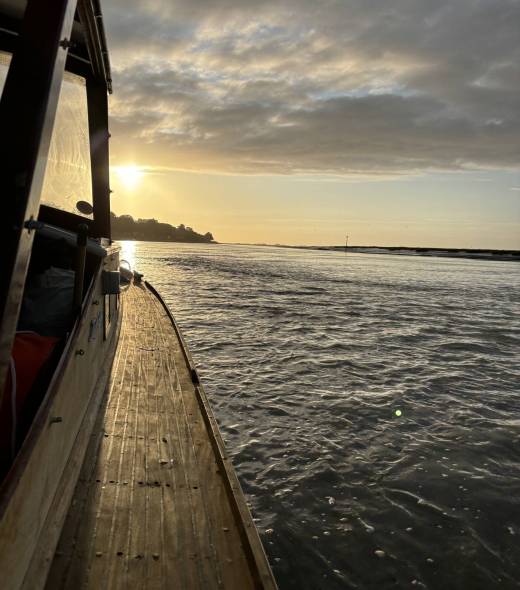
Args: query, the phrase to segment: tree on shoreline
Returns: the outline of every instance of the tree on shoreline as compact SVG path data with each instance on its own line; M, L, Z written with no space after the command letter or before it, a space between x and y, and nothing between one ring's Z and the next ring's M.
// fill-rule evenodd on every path
M112 212L111 219L112 235L114 239L126 240L163 241L201 243L211 243L215 241L210 231L203 235L196 232L191 228L181 224L177 227L169 224L160 222L155 219L139 219L135 220L131 215L124 215L118 216Z

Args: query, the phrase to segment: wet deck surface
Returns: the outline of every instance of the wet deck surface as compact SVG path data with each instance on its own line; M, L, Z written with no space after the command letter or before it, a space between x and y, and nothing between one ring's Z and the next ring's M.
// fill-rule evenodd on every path
M102 408L58 546L47 582L47 589L74 588L204 589L227 588L246 590L255 586L223 480L178 337L163 306L145 287L132 286L123 296L123 318L119 343L106 402Z

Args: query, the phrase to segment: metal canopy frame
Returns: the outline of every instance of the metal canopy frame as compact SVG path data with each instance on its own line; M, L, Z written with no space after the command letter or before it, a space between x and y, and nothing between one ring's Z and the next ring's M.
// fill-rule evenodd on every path
M111 70L101 10L99 0L77 0L77 9L72 28L71 39L72 45L69 49L67 57L66 70L86 78L93 77L105 81L108 93L112 92ZM1 0L0 1L0 49L13 53L22 28L23 18L17 18L11 14L1 14Z
M107 92L111 92L110 68L100 8L98 0L54 0L50 2L29 0L22 21L0 16L0 48L12 52L12 57L0 104L0 154L3 201L3 214L0 218L0 226L4 239L0 277L0 400L3 394L12 345L14 339L34 236L34 222L38 217L73 230L77 228L78 216L40 205L45 169L61 86L65 68L86 78L93 192L94 220L89 222L90 236L110 238L110 222L108 150L108 115ZM74 21L76 13L82 24Z

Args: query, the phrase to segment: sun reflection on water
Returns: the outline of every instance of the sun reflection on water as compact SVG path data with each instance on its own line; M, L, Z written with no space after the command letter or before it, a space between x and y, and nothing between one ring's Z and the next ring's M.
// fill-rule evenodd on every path
M130 267L130 270L135 270L135 261L136 263L135 254L135 241L123 240L118 242L121 246L120 259L120 263L127 262ZM128 265L123 264L124 266Z

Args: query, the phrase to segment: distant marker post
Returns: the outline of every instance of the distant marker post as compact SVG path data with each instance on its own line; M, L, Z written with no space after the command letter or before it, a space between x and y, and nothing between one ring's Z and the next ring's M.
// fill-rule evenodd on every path
M397 417L401 417L402 413L403 412L399 409L397 409L395 410L395 414Z

